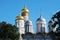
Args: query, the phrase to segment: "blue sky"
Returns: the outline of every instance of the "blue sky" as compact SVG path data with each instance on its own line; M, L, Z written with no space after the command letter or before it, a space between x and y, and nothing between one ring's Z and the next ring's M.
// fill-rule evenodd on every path
M54 14L58 11L60 10L60 0L26 0L26 5L30 12L29 14L31 15L29 15L31 20L32 20L34 28L34 33L36 30L36 21L38 17L39 19L40 13L40 9L42 9L42 15L46 20L47 24L46 25L46 29L47 27L48 23L53 14ZM15 24L15 19L16 17L19 13L19 11L20 13L24 6L24 0L0 0L0 22L3 21L5 21L12 24ZM46 31L47 31L48 30L46 30Z

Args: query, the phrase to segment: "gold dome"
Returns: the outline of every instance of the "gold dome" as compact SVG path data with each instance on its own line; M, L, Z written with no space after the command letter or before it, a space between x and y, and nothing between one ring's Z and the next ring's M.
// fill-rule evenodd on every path
M29 11L25 6L24 10L23 8L21 14L22 12L22 17L24 15L28 15Z
M26 8L22 9L22 13L29 13L29 10L25 7Z
M17 15L16 20L24 20L23 16L18 16Z

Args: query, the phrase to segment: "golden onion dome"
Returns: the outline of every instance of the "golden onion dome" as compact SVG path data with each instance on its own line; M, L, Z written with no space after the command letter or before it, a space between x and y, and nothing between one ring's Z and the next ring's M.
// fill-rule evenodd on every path
M29 10L25 7L26 8L22 9L22 13L29 13Z
M24 20L23 16L18 16L17 15L16 20Z
M25 6L24 10L23 8L21 12L22 14L21 13L22 17L24 15L28 15L29 11Z

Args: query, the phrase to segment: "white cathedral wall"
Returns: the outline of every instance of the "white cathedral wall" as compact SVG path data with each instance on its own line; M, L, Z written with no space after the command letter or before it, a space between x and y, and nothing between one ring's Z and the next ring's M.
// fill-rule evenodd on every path
M33 26L31 24L29 27L29 32L33 33Z
M24 20L16 20L16 25L19 29L20 34L24 34L25 33L24 24Z
M37 28L37 32L41 32L41 22L39 21L36 22Z
M38 32L41 32L41 26L42 25L38 24L38 30L37 28Z
M33 27L34 26L30 25L28 26L27 27L27 32L29 32L33 33Z
M16 20L17 24L16 22L17 26L18 27L24 27L24 20Z
M29 31L32 33L33 33L33 27L32 22L31 20L30 24L29 28L30 27Z
M31 28L31 32L34 33L33 26Z
M42 32L45 32L45 24L42 24Z
M30 18L28 16L24 16L24 20L28 20Z
M46 22L42 21L38 21L36 22L37 28L37 32L45 32ZM42 30L41 28L42 26Z
M25 21L29 20L29 16L27 12L25 16L22 17L24 17L24 21Z

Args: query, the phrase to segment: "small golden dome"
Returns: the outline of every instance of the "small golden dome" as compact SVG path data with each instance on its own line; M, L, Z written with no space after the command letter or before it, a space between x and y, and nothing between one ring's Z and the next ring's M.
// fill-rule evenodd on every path
M22 9L22 13L29 13L29 10L25 7L26 8Z
M23 14L20 15L24 16L22 15L28 15L29 11L25 6L24 10L23 8L21 13Z
M18 16L17 15L16 20L24 20L23 16Z

